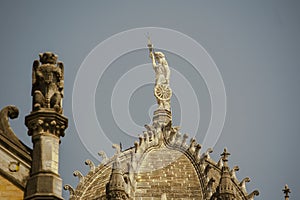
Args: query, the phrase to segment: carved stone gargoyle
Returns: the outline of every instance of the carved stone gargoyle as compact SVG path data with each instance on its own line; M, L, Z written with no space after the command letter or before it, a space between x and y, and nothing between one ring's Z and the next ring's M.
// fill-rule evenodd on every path
M62 114L62 103L64 83L64 67L62 62L57 62L58 56L51 52L47 52L39 54L40 60L35 60L33 64L32 75L32 88L33 106L32 110L35 111L42 109L53 109L60 114Z

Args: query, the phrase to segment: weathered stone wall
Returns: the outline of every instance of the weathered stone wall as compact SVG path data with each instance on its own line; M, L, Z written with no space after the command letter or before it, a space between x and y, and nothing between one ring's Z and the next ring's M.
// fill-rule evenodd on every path
M155 150L151 150L145 157L139 169L139 172L136 178L137 184L135 195L135 200L153 200L155 199L160 200L162 196L166 196L167 199L202 199L203 196L202 193L199 179L194 167L189 159L185 155L178 151L169 149L165 147Z
M22 200L23 198L24 192L19 188L6 179L2 176L0 176L0 199L3 200Z

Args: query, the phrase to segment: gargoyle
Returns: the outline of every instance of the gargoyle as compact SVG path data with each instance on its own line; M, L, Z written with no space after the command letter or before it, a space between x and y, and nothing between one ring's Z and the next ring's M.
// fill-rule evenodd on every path
M9 118L12 119L14 119L18 117L19 113L19 111L17 107L12 105L11 106L7 106L3 108L0 112L0 130L1 130L9 135L14 135L14 133L11 127L9 122Z

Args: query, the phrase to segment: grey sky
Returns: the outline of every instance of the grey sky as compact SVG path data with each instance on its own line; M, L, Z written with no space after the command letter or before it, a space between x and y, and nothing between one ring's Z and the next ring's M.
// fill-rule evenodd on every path
M38 58L38 53L46 51L54 51L65 64L65 86L64 113L69 119L69 128L61 143L60 172L64 182L76 186L78 180L71 175L77 168L85 174L89 168L83 164L86 158L93 159L80 140L74 124L72 110L72 90L77 71L85 58L96 45L113 35L132 28L153 26L174 29L192 37L206 49L218 67L223 78L227 96L227 116L222 134L214 148L213 158L217 160L225 145L231 153L230 166L239 165L240 171L236 174L240 180L248 175L252 179L248 186L248 192L256 188L260 190L260 196L256 199L283 199L282 188L287 182L292 190L291 199L300 199L300 182L298 146L300 139L300 92L299 88L300 82L300 2L289 0L241 1L237 0L217 1L153 1L90 1L86 2L66 1L0 1L1 47L0 107L14 103L21 111L18 119L11 121L14 130L24 143L31 146L31 139L27 136L24 118L31 110L31 74L32 62ZM125 148L134 143L134 138L126 136L111 121L111 113L102 110L108 107L99 106L110 98L110 89L120 76L133 66L140 65L150 61L144 50L123 55L111 65L99 83L96 95L96 110L98 119L105 125L104 129L111 133L110 139L114 142L124 141ZM201 118L198 140L204 139L201 134L207 128L210 115L208 92L201 77L193 74L185 60L168 52L169 65L176 63L174 68L184 65L188 70L180 71L191 83L200 102ZM149 123L148 109L142 105L154 105L151 85L145 85L135 92L130 102L129 110L135 122L141 125ZM177 108L180 104L180 99L173 98L174 121L179 122ZM122 72L116 68L124 63ZM99 150L102 150L100 137L99 142ZM63 192L64 197L68 196L67 192ZM110 130L109 122L113 125Z

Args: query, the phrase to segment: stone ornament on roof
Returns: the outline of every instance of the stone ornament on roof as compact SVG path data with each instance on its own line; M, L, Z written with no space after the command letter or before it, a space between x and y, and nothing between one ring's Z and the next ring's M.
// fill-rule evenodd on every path
M32 86L33 108L33 112L41 109L54 109L57 113L62 114L62 103L64 84L64 66L62 62L57 62L58 56L51 52L47 52L39 54L40 60L35 60L33 64L32 75Z
M172 95L172 91L169 85L170 77L170 70L166 59L164 54L161 52L155 52L153 48L153 46L150 40L150 38L148 38L148 45L151 61L152 59L152 65L155 72L155 83L154 94L157 99L157 103L158 103L160 109L163 109L170 110L170 100Z
M285 196L285 200L289 200L289 193L291 193L291 191L288 186L287 183L282 191L284 192Z

